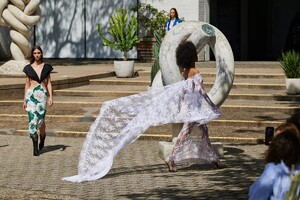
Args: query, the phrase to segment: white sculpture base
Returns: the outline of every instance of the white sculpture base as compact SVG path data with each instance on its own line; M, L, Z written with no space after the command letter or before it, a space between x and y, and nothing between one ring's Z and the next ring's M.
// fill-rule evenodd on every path
M18 61L14 60L11 60L5 63L1 66L0 67L0 74L9 75L20 75L25 76L24 71L23 73L23 69L28 63L29 65L29 61L27 60Z
M173 138L173 142L169 142L163 141L159 142L159 151L158 153L160 158L164 160L165 160L167 156L171 153L174 143L174 142L176 139L177 138ZM214 148L216 152L220 159L224 157L223 144L224 143L218 142L211 142L211 143Z

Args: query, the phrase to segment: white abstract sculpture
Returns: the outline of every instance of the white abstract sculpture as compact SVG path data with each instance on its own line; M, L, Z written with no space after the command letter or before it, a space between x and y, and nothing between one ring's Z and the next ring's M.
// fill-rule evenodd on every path
M22 68L28 63L28 59L30 55L31 46L29 42L29 32L31 27L37 24L40 19L40 7L39 9L40 0L0 0L0 25L5 26L11 26L10 35L12 41L10 47L11 54L14 60L9 61L0 67L0 73L7 74L22 74Z
M208 94L212 101L219 106L225 101L232 87L234 76L234 57L229 43L223 33L215 27L207 23L198 21L187 21L179 24L174 27L167 33L162 42L159 55L160 71L156 76L154 80L153 87L159 87L164 83L165 86L182 80L182 76L176 63L176 49L180 43L187 40L192 42L195 44L198 54L204 46L208 44L214 53L216 60L216 79L214 84Z

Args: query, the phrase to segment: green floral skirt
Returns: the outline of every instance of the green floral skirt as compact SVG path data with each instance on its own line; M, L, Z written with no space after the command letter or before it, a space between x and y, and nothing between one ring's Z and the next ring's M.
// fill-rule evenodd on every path
M45 89L40 84L35 87L36 88L31 89L27 89L26 96L26 111L28 112L29 128L29 137L33 137L37 136L37 131L42 124L45 117L47 105L47 93Z

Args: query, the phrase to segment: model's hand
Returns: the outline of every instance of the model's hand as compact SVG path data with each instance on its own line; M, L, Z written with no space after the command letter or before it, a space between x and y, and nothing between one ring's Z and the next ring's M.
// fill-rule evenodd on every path
M25 111L27 106L26 105L26 101L24 99L23 104L23 108Z
M48 101L48 105L51 106L53 105L53 101L52 98L49 98Z

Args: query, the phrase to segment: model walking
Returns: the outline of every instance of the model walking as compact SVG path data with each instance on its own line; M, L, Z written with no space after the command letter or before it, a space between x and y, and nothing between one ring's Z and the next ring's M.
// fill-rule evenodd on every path
M40 46L33 46L31 53L31 58L30 63L24 67L23 71L26 75L26 81L25 85L24 94L23 108L28 112L29 128L29 135L32 139L33 143L33 156L39 156L39 151L43 149L46 135L45 131L46 127L45 121L45 117L47 105L51 106L53 105L52 92L52 87L50 74L53 69L52 66L43 62L43 54L42 50ZM40 142L38 146L38 129L40 133Z
M206 124L199 125L195 122L185 122L183 126L173 147L171 154L167 157L166 162L169 168L169 171L175 172L177 169L175 164L199 164L212 163L217 166L219 166L219 159L217 155L210 142L208 135L208 130ZM183 76L185 80L191 77L196 76L200 76L198 71L195 67L195 63L197 60L197 52L196 48L192 42L185 42L187 43L180 44L176 50L176 61L178 66L183 69ZM206 99L210 107L218 111L218 107L213 104L210 100L205 91L202 85L202 79L200 79L200 84L201 86L197 92ZM193 137L191 134L194 127L196 128Z
M133 142L147 130L151 126L156 126L164 124L175 123L195 122L200 125L204 125L216 118L220 116L220 111L218 107L213 104L205 93L202 84L202 79L199 73L185 80L160 88L153 89L147 92L141 93L104 102L101 108L100 113L90 128L83 145L80 155L78 170L78 175L70 177L63 178L63 180L78 182L94 180L98 179L106 175L112 167L114 157L125 147ZM189 48L190 44L195 50L195 46L189 41L188 45L183 44L184 48Z

